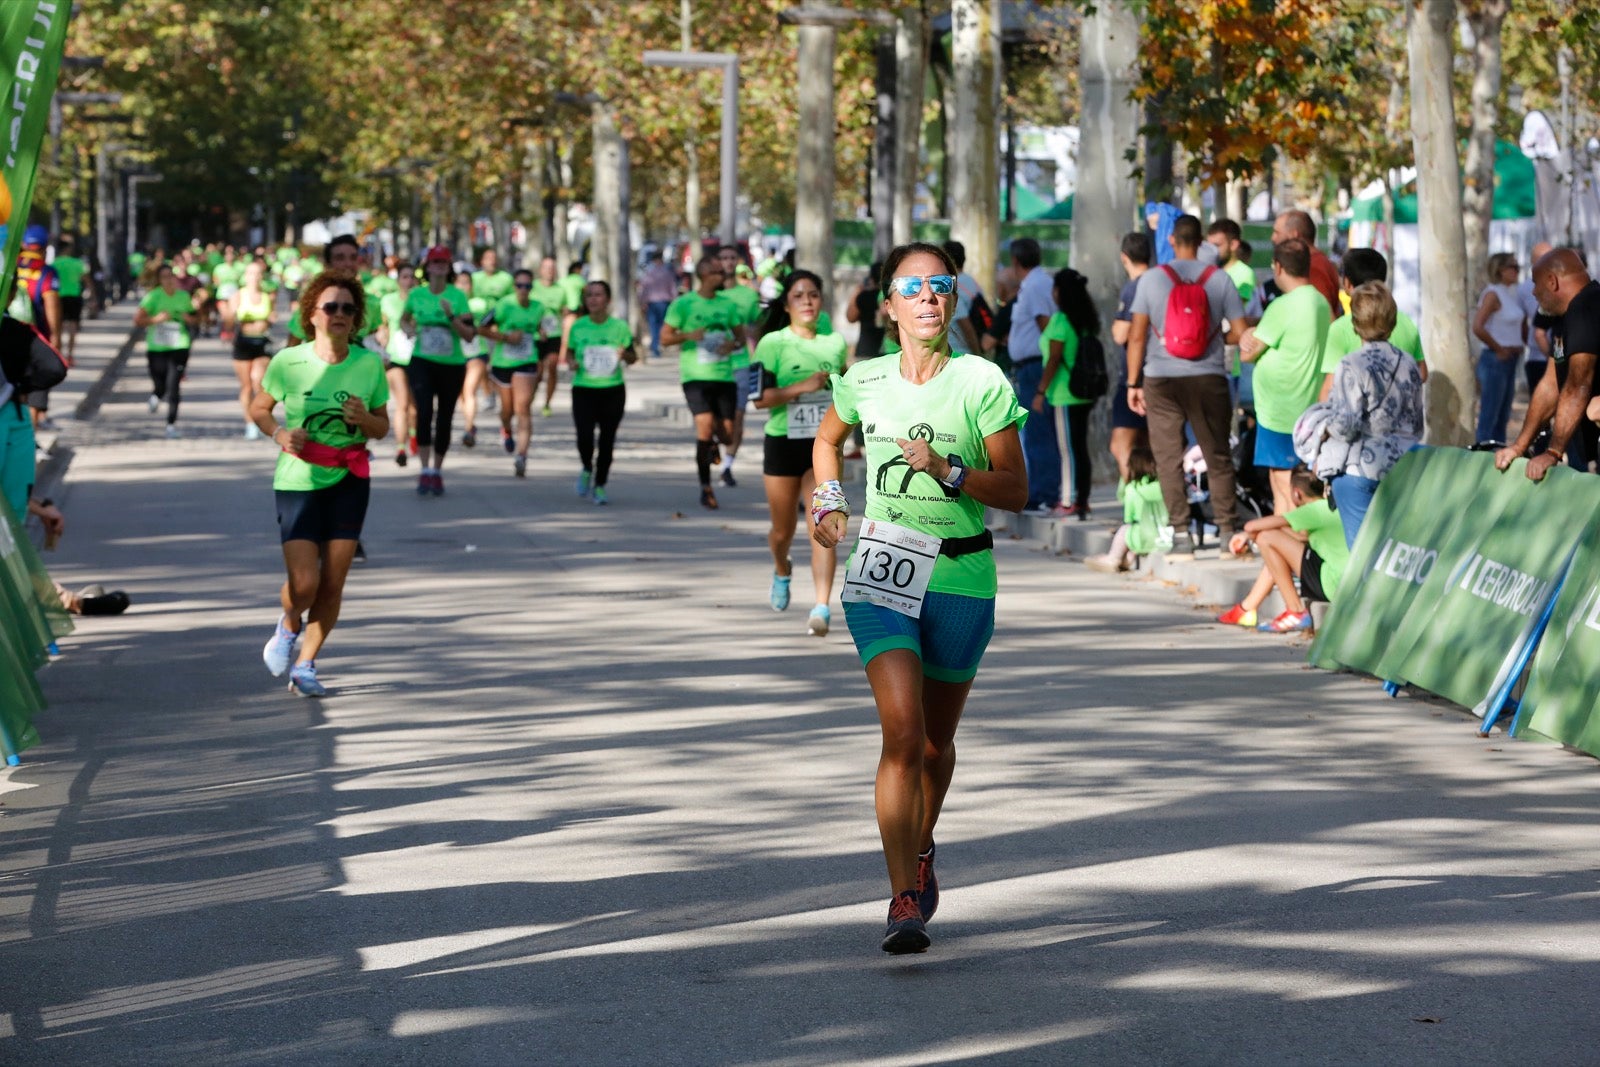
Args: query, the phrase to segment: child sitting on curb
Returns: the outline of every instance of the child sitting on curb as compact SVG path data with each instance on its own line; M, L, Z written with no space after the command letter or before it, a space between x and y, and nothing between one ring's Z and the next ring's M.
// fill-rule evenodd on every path
M1278 633L1312 630L1313 624L1306 600L1331 601L1337 592L1349 555L1340 519L1327 502L1324 485L1303 466L1297 466L1291 474L1291 496L1294 506L1285 516L1271 515L1250 521L1233 539L1229 549L1240 554L1253 542L1263 558L1264 567L1247 597L1216 618L1219 623ZM1287 609L1272 620L1257 624L1257 610L1275 587L1280 594ZM1300 590L1296 588L1294 577L1300 578Z
M1123 490L1124 522L1115 533L1110 551L1106 556L1089 556L1085 561L1090 568L1105 573L1118 573L1129 569L1133 557L1171 548L1172 530L1159 483L1153 453L1147 448L1133 448L1128 457L1128 480Z

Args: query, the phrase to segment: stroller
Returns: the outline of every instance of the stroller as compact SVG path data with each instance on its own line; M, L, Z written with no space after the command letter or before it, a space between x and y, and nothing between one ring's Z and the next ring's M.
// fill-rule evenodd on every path
M1270 514L1273 508L1270 481L1264 468L1256 466L1253 461L1255 436L1254 422L1249 420L1241 435L1229 438L1235 473L1236 497L1239 514L1234 524L1235 528L1242 527L1244 522ZM1204 547L1207 534L1217 536L1218 528L1210 492L1207 465L1201 448L1197 443L1185 453L1183 464L1186 497L1189 503L1188 527L1197 547Z

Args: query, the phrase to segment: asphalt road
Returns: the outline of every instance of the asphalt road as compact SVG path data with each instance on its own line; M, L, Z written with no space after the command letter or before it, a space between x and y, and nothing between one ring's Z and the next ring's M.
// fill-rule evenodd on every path
M289 696L260 664L281 575L270 490L271 447L241 439L227 358L214 340L197 349L178 442L146 411L139 351L95 419L65 432L75 451L61 495L73 528L50 564L67 585L98 581L130 591L135 607L119 619L87 619L43 678L52 706L38 723L46 741L0 782L0 1061L9 1064L313 1064L1590 1063L1600 1061L1596 763L1557 749L1476 736L1471 720L1447 706L1384 699L1374 682L1306 670L1301 643L1222 629L1166 587L1107 578L1018 541L1000 544L999 626L959 736L960 762L938 840L943 899L926 956L889 958L877 949L888 894L870 799L878 739L870 695L842 622L822 641L804 636L805 595L784 615L770 612L758 448L750 448L718 514L696 508L688 430L641 403L674 395L670 364L638 373L606 509L578 500L566 398L540 426L525 482L495 447L451 453L444 499L417 499L408 471L380 457L366 543L373 561L352 574L343 620L318 664L334 695L320 702Z

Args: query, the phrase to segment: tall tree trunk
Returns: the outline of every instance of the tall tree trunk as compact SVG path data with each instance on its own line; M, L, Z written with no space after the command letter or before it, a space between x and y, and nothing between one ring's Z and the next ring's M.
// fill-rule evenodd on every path
M834 98L835 28L823 25L801 25L798 30L799 127L797 145L795 237L797 266L816 272L824 282L823 308L831 308L830 295L832 287L835 178L835 103Z
M1463 192L1467 274L1469 294L1485 274L1493 206L1496 127L1502 70L1501 55L1502 26L1509 9L1509 0L1473 0L1467 4L1467 18L1473 38L1474 70L1471 91L1471 126L1466 155Z
M1414 150L1418 169L1420 272L1422 287L1422 341L1429 358L1430 376L1426 391L1427 439L1431 444L1460 446L1472 443L1474 419L1475 380L1467 331L1469 308L1466 280L1461 267L1466 255L1452 81L1452 39L1456 16L1456 0L1411 0L1413 8L1408 38Z
M967 271L989 295L996 292L997 255L999 251L998 154L997 131L1000 62L999 7L997 0L952 0L953 113L951 117L950 153L952 236L967 246Z
M701 191L700 187L697 136L692 127L685 141L685 226L690 244L693 248L693 259L697 261L701 253ZM692 19L691 0L681 0L679 21L680 29L680 50L685 52L692 51L691 23Z
M628 155L627 145L616 124L614 112L608 103L592 103L594 190L593 202L595 223L589 278L607 281L612 288L614 315L628 322L632 296L630 281L630 242L628 230L627 177Z
M1120 237L1135 224L1138 190L1122 150L1137 140L1141 115L1129 95L1137 81L1139 19L1128 0L1099 0L1082 26L1078 79L1081 94L1078 186L1075 194L1070 252L1072 266L1085 276L1106 331L1106 342L1124 275L1119 264ZM1090 450L1095 459L1097 477L1108 474L1109 404L1095 404L1091 413Z
M895 44L897 68L896 79L896 148L893 227L894 244L903 244L913 239L914 204L920 168L920 153L928 43L928 22L921 0L901 13L896 30Z
M883 260L894 245L893 227L897 161L896 142L898 134L896 88L897 64L894 34L886 32L879 36L875 46L876 70L876 111L874 132L871 213L874 223L873 260Z

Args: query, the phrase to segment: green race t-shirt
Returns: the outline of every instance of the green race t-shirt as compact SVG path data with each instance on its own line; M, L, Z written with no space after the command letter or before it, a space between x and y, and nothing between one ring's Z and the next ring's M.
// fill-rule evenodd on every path
M236 293L243 276L243 266L237 263L231 264L223 261L212 268L212 282L219 299L231 299Z
M1052 406L1075 405L1094 402L1079 399L1072 394L1068 386L1072 369L1076 361L1079 345L1079 337L1064 312L1057 311L1050 319L1041 335L1041 348L1048 359L1051 341L1061 342L1063 346L1062 361L1046 390L1046 402Z
M941 454L957 453L970 469L983 470L991 466L984 438L1027 420L1008 379L993 363L980 357L956 355L928 382L918 386L903 380L899 358L881 358L857 362L845 374L832 377L835 410L846 424L861 424L866 443L868 486L863 518L889 522L942 538L973 536L983 532L985 506L965 493L948 490L927 472L911 472L896 439L929 440ZM983 551L955 558L940 556L934 564L929 590L983 598L994 598L998 587L992 552Z
M1322 374L1333 374L1344 357L1358 350L1364 344L1356 334L1352 315L1346 314L1330 324L1321 364ZM1419 330L1414 321L1404 312L1397 312L1396 324L1389 338L1391 344L1410 355L1419 363L1424 359Z
M1232 259L1223 270L1234 283L1239 295L1241 303L1248 304L1252 297L1256 286L1256 276L1254 270L1247 264L1237 259Z
M57 256L52 263L59 277L59 296L64 297L81 297L83 292L82 279L87 270L87 265L81 258L70 256Z
M1308 534L1310 546L1322 560L1321 583L1330 600L1336 599L1338 590L1349 559L1349 552L1341 519L1331 508L1326 499L1316 499L1288 512L1284 517L1291 529Z
M1253 382L1257 418L1260 424L1278 433L1291 433L1296 421L1306 408L1317 401L1322 381L1322 361L1332 314L1327 302L1313 284L1304 284L1278 297L1269 304L1255 331L1257 337L1269 346L1257 359Z
M468 304L474 324L479 327L480 331L472 343L474 347L475 357L481 357L488 358L491 354L491 344L481 331L481 327L493 319L493 305L488 301L475 295L468 297Z
M522 338L514 344L503 341L496 343L491 358L491 366L499 368L514 368L537 362L538 356L535 347L540 325L546 310L536 301L530 301L526 307L522 306L515 297L505 297L495 305L494 324L498 332L521 331Z
M762 367L762 388L788 388L819 372L839 373L846 363L847 346L842 336L837 334L819 335L811 339L801 338L788 327L762 337L757 347L753 361ZM791 404L808 406L811 410L801 424L812 428L806 436L814 436L814 428L831 402L831 396L823 389L769 409L766 436L787 437L789 433L789 409Z
M540 328L541 340L561 339L562 334L562 313L566 306L567 296L565 289L558 284L546 286L536 280L530 291L530 297L545 309L545 317Z
M490 273L480 270L471 275L473 296L487 301L490 306L495 306L500 301L512 295L514 287L513 276L508 272L501 270Z
M570 273L559 278L558 284L564 293L565 301L559 306L564 310L570 312L579 312L582 308L582 293L587 281L580 275Z
M400 327L400 320L404 313L406 300L404 295L397 290L384 294L380 299L380 309L383 323L388 327L389 339L386 352L392 364L398 366L409 365L412 352L410 340L405 337Z
M436 294L424 286L419 286L408 292L404 311L412 316L417 328L414 357L445 365L464 365L466 361L460 337L451 325L452 319L471 316L468 299L462 291L453 286L447 286L442 293ZM451 310L448 317L440 306L441 299L447 302Z
M291 430L304 428L312 441L337 448L365 443L365 436L343 418L343 402L351 396L361 398L369 411L379 411L388 403L389 393L380 356L361 347L351 346L345 359L337 364L328 364L318 357L311 343L283 349L270 359L261 388L284 406L284 426ZM285 452L279 452L273 484L273 489L303 491L325 488L341 481L349 472L344 468L317 466Z
M681 382L698 381L734 382L735 366L733 361L734 329L743 325L741 309L720 290L713 298L706 298L697 291L676 298L668 307L665 322L681 332L691 333L704 329L708 331L707 341L718 342L706 347L700 341L684 341L680 346L680 378Z
M147 293L140 302L140 309L153 316L165 312L172 316L168 321L148 326L146 337L147 349L152 352L188 349L191 345L191 338L183 316L193 312L191 295L180 289L169 295L162 288L156 288Z
M607 388L623 385L623 364L620 358L623 351L633 344L633 336L627 324L612 316L602 323L596 323L587 314L574 322L568 340L568 346L576 366L572 383L574 388Z
M748 326L753 324L761 317L760 297L756 290L748 286L737 284L722 289L720 295L733 302L739 309L741 316L741 324ZM750 366L751 361L747 345L743 346L734 352L732 362L735 373Z
M369 280L363 283L367 292L375 294L381 298L392 293L397 293L399 288L396 280L385 273L374 273Z

